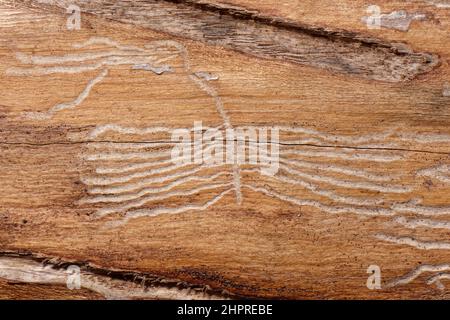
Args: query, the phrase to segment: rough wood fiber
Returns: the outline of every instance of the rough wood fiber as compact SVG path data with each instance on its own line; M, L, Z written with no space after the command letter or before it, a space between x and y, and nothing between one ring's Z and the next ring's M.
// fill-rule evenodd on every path
M405 9L409 14L426 14L424 19L411 21L405 31L390 28L369 31L363 21L368 1L302 1L284 2L240 0L232 1L88 1L8 1L0 1L0 177L0 298L217 298L250 297L303 299L314 298L448 298L450 203L450 145L448 84L450 80L448 35L450 10L429 1L376 1L385 15ZM190 128L200 120L205 128L279 128L280 169L275 176L263 175L254 164L206 166L199 164L173 166L167 154L172 149L171 129ZM79 290L67 290L64 281L68 266L77 265L86 284ZM78 3L83 11L80 30L67 30L67 5ZM367 289L368 267L373 264L381 267L381 289Z

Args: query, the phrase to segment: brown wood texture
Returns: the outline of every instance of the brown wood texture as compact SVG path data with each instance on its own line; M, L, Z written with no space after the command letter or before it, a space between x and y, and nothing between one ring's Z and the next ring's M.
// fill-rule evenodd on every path
M444 0L404 1L303 1L243 0L218 1L168 0L128 1L2 0L0 4L0 299L52 298L93 299L114 298L151 299L197 298L354 299L448 299L447 283L450 278L450 117L450 4ZM225 136L227 130L279 131L279 140L268 145L279 150L279 166L275 175L266 174L254 163L175 165L169 158L173 147L193 144L171 140L173 130L193 127L200 122L206 134L208 128L217 128ZM81 290L68 290L65 284L69 266L80 268ZM368 7L375 4L381 9L380 29L367 28ZM368 287L374 265L380 269L380 287ZM67 27L80 8L80 29ZM252 145L262 146L261 136L248 134Z

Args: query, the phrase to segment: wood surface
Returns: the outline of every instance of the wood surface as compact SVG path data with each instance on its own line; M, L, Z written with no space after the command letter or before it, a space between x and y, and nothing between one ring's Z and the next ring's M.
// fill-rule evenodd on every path
M450 2L444 0L396 1L228 0L137 0L121 1L91 0L1 0L0 13L0 299L204 299L263 298L288 299L449 299L450 247ZM250 163L173 165L170 158L172 130L192 127L200 122L205 130L216 127L225 135L227 129L279 129L279 169L275 175L264 174L259 166ZM81 290L70 290L66 285L67 269L76 265L81 271ZM373 29L366 24L371 4L381 7L381 28ZM381 269L381 286L374 289L367 286L371 265ZM81 10L80 30L67 27L74 13L72 5ZM254 146L262 143L249 136Z

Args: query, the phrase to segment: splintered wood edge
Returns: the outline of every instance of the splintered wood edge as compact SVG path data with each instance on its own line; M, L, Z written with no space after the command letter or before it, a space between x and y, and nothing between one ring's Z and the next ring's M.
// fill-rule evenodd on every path
M18 4L51 11L65 9L72 5L78 6L82 12L113 20L136 25L172 35L226 48L264 59L272 59L324 69L334 73L349 75L372 80L391 82L408 81L431 71L441 63L438 55L422 52L415 52L405 44L386 41L343 30L333 30L300 24L280 18L264 16L257 12L234 6L221 5L189 0L181 0L119 1L113 4L105 0L96 0L87 2L83 0L48 0L40 2L25 0L5 0L4 4Z
M224 300L238 297L231 294L225 290L215 290L208 286L193 285L176 279L167 279L154 275L114 269L108 269L84 262L64 260L27 252L0 251L0 278L13 282L30 284L65 285L70 289L85 289L98 294L107 299L137 299L164 300L168 299L177 300Z

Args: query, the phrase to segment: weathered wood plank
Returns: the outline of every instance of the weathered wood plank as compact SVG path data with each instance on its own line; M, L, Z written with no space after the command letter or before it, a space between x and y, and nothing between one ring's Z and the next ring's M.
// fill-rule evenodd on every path
M432 277L448 272L450 242L448 236L450 205L448 200L450 135L445 84L450 78L445 32L449 30L445 20L436 25L429 47L421 31L369 31L355 22L323 24L319 14L303 19L303 15L288 16L281 5L279 19L267 20L274 12L267 1L260 5L242 0L240 8L214 9L219 3L198 4L187 1L124 1L114 5L94 0L82 9L93 14L81 14L81 30L66 30L65 1L3 1L0 12L0 95L0 175L2 179L0 190L0 278L29 282L24 275L42 271L43 260L55 267L49 273L60 280L49 287L49 296L118 297L144 298L167 297L217 298L222 297L318 298L447 298L447 291ZM263 175L259 164L236 163L207 166L204 162L176 165L169 156L172 149L183 144L170 139L174 129L191 128L199 122L206 128L232 129L245 128L279 130L279 141L273 142L280 150L276 175ZM83 277L98 277L108 285L101 290L87 286L90 292L65 293L62 277L68 265L79 265ZM382 287L376 291L367 289L367 268L373 264L381 267ZM1 297L25 298L15 285L0 284ZM392 48L400 38L416 53L400 53ZM433 63L410 68L412 59L428 55ZM255 46L255 42L278 41L277 50ZM398 69L378 68L382 60L398 63ZM425 6L440 19L446 16L441 9ZM298 50L317 50L318 55L299 55ZM30 283L37 298L45 289ZM153 19L144 16L143 5L152 9ZM364 3L354 2L353 12L365 9ZM136 282L152 288L143 295ZM317 7L305 1L306 11ZM242 39L251 24L253 31ZM396 2L393 10L405 8ZM49 284L45 277L36 282Z

